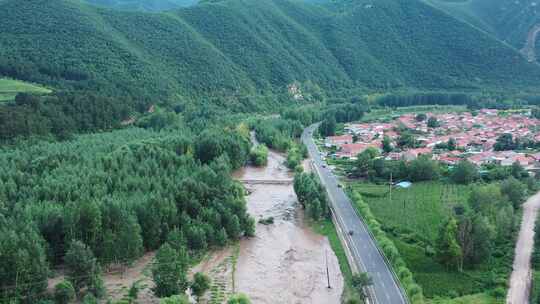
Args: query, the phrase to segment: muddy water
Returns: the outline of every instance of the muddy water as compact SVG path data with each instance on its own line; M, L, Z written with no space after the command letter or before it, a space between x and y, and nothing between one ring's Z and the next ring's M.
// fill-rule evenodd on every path
M299 207L292 185L253 185L247 187L250 193L247 197L248 212L257 220L261 218L274 217L275 222L271 225L258 224L256 237L242 241L234 278L235 284L235 291L247 294L255 304L260 303L318 303L322 304L333 303L339 303L343 287L343 279L339 269L339 264L326 238L315 233L304 223L303 212ZM270 151L268 165L264 168L247 167L235 174L237 179L252 180L292 179L292 176L282 164L285 159L279 154ZM328 261L331 289L327 289L326 261Z

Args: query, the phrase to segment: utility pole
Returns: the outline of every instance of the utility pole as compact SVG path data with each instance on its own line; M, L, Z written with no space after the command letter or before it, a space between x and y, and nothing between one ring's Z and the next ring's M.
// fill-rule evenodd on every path
M328 266L327 251L328 250L325 250L325 254L326 266L327 282L328 285L327 288L330 289L332 288L330 284L329 270Z
M390 172L389 190L389 193L390 201L392 201L392 184L393 172Z

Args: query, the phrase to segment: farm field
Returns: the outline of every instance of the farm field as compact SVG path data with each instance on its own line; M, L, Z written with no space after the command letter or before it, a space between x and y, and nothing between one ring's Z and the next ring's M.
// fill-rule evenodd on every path
M52 92L51 90L41 86L34 84L22 81L5 78L0 78L0 102L13 100L18 93L24 92L38 94L47 94Z
M492 294L491 287L494 281L501 277L507 277L511 270L512 255L507 253L512 253L511 244L496 244L499 254L495 254L491 260L472 269L466 269L462 272L450 271L434 259L434 248L440 226L456 207L467 209L467 202L471 187L440 182L424 182L414 183L409 189L400 189L392 188L391 199L389 186L363 182L350 182L349 186L361 194L363 199L370 207L371 211L393 242L404 260L413 274L415 280L421 286L428 303L439 304L484 303L503 303L503 295Z
M409 189L393 188L391 194L388 186L368 183L353 183L352 187L359 192L370 206L371 210L381 223L387 224L398 230L407 230L428 241L434 241L437 235L437 230L439 225L447 216L452 209L459 206L464 207L470 190L468 186L460 186L452 184L445 184L438 182L424 182L413 184Z

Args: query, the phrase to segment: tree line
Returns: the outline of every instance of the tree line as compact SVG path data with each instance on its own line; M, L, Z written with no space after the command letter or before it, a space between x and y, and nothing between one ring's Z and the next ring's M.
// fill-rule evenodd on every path
M58 265L65 265L72 275L67 277L80 299L85 295L101 297L100 271L109 264L129 264L147 251L159 249L164 243L170 243L178 251L186 251L187 258L212 247L223 246L230 240L254 233L254 220L247 215L243 188L231 178L230 172L248 162L250 146L249 138L241 127L231 129L211 129L196 135L177 130L159 132L134 128L106 133L80 136L73 140L7 148L0 151L0 163L3 169L0 173L0 285L0 302L8 302L14 299L24 303L33 303L43 298L49 272Z

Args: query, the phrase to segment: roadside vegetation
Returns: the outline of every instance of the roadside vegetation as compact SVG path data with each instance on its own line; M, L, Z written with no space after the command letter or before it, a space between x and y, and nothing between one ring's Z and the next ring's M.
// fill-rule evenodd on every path
M536 220L535 229L534 246L532 256L532 282L530 299L530 303L535 304L540 303L540 224L540 215Z

